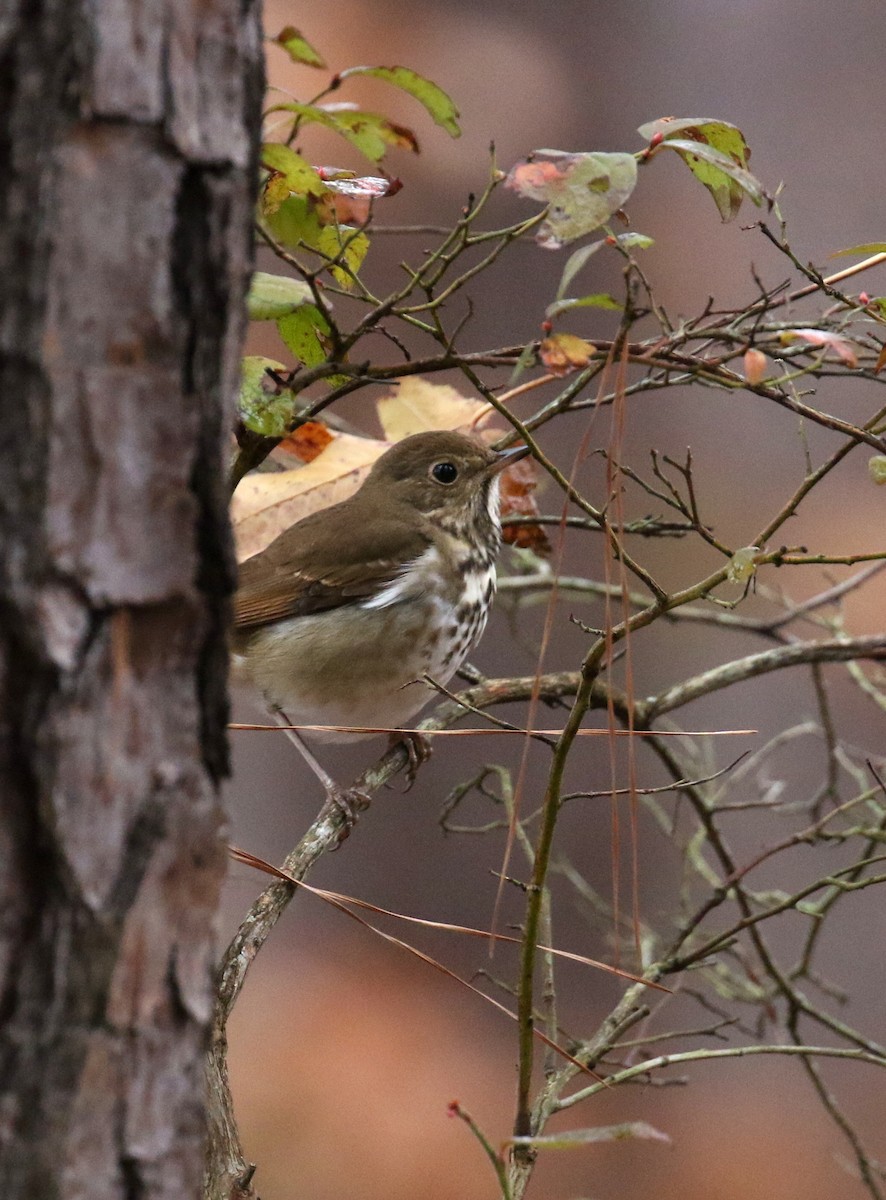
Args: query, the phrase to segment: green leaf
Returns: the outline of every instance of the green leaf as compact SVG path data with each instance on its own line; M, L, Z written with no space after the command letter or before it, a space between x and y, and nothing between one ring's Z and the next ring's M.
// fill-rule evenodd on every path
M536 358L536 343L530 340L524 347L515 365L507 385L509 389L514 387L523 373L533 364Z
M386 81L411 95L423 105L436 124L440 125L453 137L460 137L461 131L457 120L459 113L451 98L438 85L409 69L401 66L392 67L354 67L340 72L338 78L342 80L357 75L376 77Z
M292 101L273 105L267 109L268 114L279 112L291 112L302 122L312 122L319 123L338 132L333 115L321 106Z
M876 242L857 245L834 252L828 257L833 258L842 256L869 255L886 253L886 242Z
M315 247L319 239L322 227L315 210L303 196L290 196L277 210L266 218L265 223L277 242L292 251L303 246Z
M253 274L247 298L247 309L250 320L275 320L312 301L312 293L310 287L304 282L288 277L258 271Z
M748 196L756 206L760 206L764 198L764 192L761 184L752 174L737 165L723 153L710 146L680 139L669 139L664 144L678 152L694 174L710 192L724 222L733 219L738 212L744 195Z
M560 300L565 294L576 275L585 266L587 262L605 243L602 238L575 251L568 259L564 267L559 286L556 295L556 300Z
M537 236L537 241L545 248L556 249L600 227L622 206L634 190L637 178L637 162L633 155L622 153L589 153L575 154L547 150L535 152L530 159L511 168L504 185L526 197L549 205L548 215Z
M286 26L276 37L269 40L283 48L294 62L318 68L325 68L327 64L320 55L307 41L299 31L292 26Z
M283 340L294 355L306 366L315 366L327 360L327 349L325 336L329 331L328 321L314 304L307 304L301 306L296 310L278 319L277 324L278 330Z
M378 163L392 146L417 153L419 148L415 135L406 127L393 123L382 115L348 108L332 109L327 107L293 102L287 102L271 106L268 113L287 111L296 115L300 121L318 123L342 136L372 162Z
M647 249L654 245L654 239L638 232L629 232L616 236L615 241L622 247L626 249Z
M352 287L354 275L359 271L370 245L370 237L348 225L322 222L316 208L304 197L292 196L264 221L277 243L289 249L311 249L328 259L343 258L343 265L331 268L336 280L345 287Z
M742 133L736 126L724 121L697 118L671 119L667 118L642 125L637 132L651 141L660 137L664 146L674 149L711 193L723 221L730 221L738 212L744 196L748 195L755 204L760 205L765 196L763 186L747 169L750 151Z
M595 307L604 309L621 311L624 307L609 294L597 293L574 299L561 299L554 302L546 309L546 318L551 319L565 311L581 307Z
M282 175L291 191L299 195L310 194L321 197L328 190L315 169L303 158L289 147L281 143L264 143L261 150L261 159L262 165Z
M517 1136L509 1139L508 1144L530 1147L540 1149L573 1149L595 1143L634 1139L656 1140L667 1142L671 1140L668 1136L645 1122L635 1121L611 1126L595 1127L542 1136Z
M329 332L329 324L320 310L315 305L304 305L292 313L278 319L277 324L278 330L283 340L291 351L305 367L316 366L328 360L329 344L327 336ZM326 378L325 382L333 387L347 381L347 375L332 375Z
M275 360L259 356L248 356L243 359L239 397L239 415L249 429L263 436L272 437L282 437L288 432L294 415L294 397L288 389L282 389L268 373L268 369L286 374L289 368Z

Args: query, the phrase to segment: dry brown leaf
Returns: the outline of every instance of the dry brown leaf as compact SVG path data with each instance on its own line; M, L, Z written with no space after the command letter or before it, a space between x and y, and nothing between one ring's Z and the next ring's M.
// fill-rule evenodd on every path
M534 494L538 477L537 464L531 459L524 459L507 468L501 475L501 512L503 518L512 515L539 516L539 510ZM521 548L528 549L539 555L546 556L552 551L545 529L538 524L503 527L503 541Z
M550 373L556 376L562 376L588 366L592 355L595 353L595 347L584 339L570 333L559 333L546 338L539 345L539 357Z
M391 443L339 433L316 459L301 467L290 471L252 474L245 477L236 490L231 503L231 517L239 561L243 561L262 550L281 533L303 517L346 499L358 489L375 461Z
M276 449L291 455L305 463L309 463L316 459L334 439L333 435L325 425L318 421L307 421L286 438L280 442Z
M436 430L459 430L472 433L495 411L489 404L478 399L462 396L455 388L448 385L434 384L418 376L401 379L396 391L377 400L377 411L385 437L393 443L415 433Z

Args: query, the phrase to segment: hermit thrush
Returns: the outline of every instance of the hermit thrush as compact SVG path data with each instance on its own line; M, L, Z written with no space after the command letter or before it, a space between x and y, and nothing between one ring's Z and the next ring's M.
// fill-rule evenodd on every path
M382 455L355 496L303 519L277 537L267 548L242 564L235 601L234 673L253 682L270 708L287 724L400 729L427 702L430 694L422 676L444 683L451 678L483 631L495 589L495 560L500 544L499 471L528 452L525 446L499 454L463 434L439 431L409 436ZM333 796L336 788L308 752L309 760ZM333 740L347 740L354 733L329 731L319 734Z

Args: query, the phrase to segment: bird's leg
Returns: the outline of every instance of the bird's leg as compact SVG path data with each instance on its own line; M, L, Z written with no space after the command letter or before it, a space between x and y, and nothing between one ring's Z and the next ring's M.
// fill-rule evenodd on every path
M369 795L357 788L344 789L333 779L314 755L303 739L292 726L292 722L283 710L275 707L271 711L274 719L279 726L283 727L288 738L293 743L324 788L327 804L339 811L345 822L342 840L346 837L356 823L359 812L368 807L370 802Z

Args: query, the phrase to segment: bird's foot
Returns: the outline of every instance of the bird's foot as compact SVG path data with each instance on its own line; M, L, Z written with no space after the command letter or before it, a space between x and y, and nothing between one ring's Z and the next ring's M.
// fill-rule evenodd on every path
M390 748L402 743L405 748L408 756L408 762L406 770L406 786L404 790L408 792L414 784L419 768L432 757L432 748L430 739L418 731L412 731L405 733L395 733L390 735Z
M345 841L356 824L360 813L370 806L370 797L367 792L356 787L346 788L335 785L328 789L324 808L326 813L335 816L338 827L337 847Z

